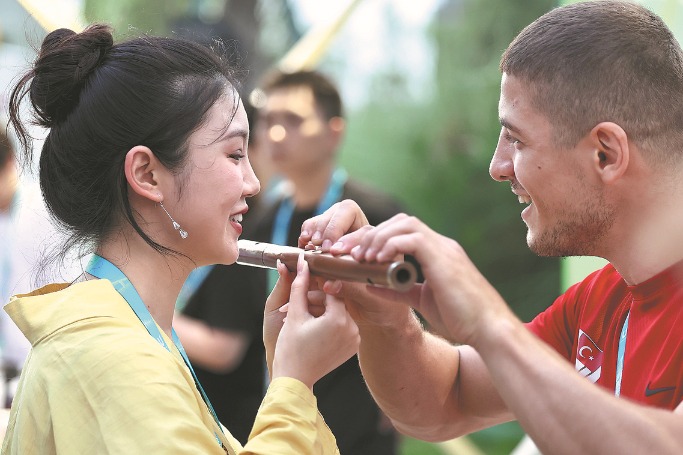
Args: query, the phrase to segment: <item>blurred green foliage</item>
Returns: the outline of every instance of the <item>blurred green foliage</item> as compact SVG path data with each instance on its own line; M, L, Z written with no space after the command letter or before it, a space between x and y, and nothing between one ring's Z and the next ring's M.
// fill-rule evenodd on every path
M403 90L399 75L381 74L374 85L382 88L364 109L350 113L348 133L341 160L352 174L385 189L400 198L410 210L437 231L460 242L474 262L523 320L529 320L553 301L559 290L559 260L555 258L539 258L528 250L525 239L526 229L520 217L521 207L507 184L496 183L488 174L488 167L500 130L497 115L500 75L498 64L503 50L522 28L556 4L550 0L467 0L445 2L432 28L433 40L437 48L436 94L432 102L417 106Z
M404 438L401 442L399 455L446 455L443 450L434 444L428 443L414 439L410 438Z
M511 422L503 424L483 430L468 436L470 445L475 445L480 454L489 455L507 455L511 453L518 444L523 433L519 426L516 422ZM437 444L425 442L408 437L403 437L398 455L459 455L457 449L453 447L445 447Z
M165 34L169 31L170 22L187 11L191 0L119 0L115 1L97 0L84 0L84 15L88 21L103 21L113 26L116 39L131 35L135 36L142 33Z
M502 52L521 29L555 5L551 0L468 0L445 6L431 30L438 50L437 72L435 76L436 94L432 103L421 105L405 102L411 98L401 91L400 77L382 74L374 86L383 87L365 109L351 114L342 160L352 174L394 194L416 215L441 234L454 238L462 245L482 272L499 291L519 317L528 321L552 302L560 290L560 261L556 258L540 258L529 251L525 241L526 229L520 217L521 207L507 185L495 181L488 175L488 167L500 130L497 113L500 78L498 66ZM475 433L470 437L487 455L509 454L524 433L515 421ZM422 455L442 453L439 448L406 438L401 455Z

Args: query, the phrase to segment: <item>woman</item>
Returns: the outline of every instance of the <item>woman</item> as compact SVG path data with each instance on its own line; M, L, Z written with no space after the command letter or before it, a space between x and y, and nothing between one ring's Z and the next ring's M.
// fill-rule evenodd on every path
M93 245L94 256L82 276L72 284L53 284L12 300L5 309L33 344L14 400L2 453L20 454L41 453L261 453L266 454L338 453L333 438L316 409L312 384L357 352L359 331L340 301L327 299L323 315L314 318L309 312L309 278L307 266L301 258L295 280L281 265L279 284L266 302L264 334L271 383L244 449L219 423L171 327L177 294L191 270L200 265L236 262L242 218L248 210L246 198L255 195L260 187L247 158L248 123L232 71L218 54L198 44L178 39L143 37L114 45L110 28L95 24L79 34L62 28L46 36L33 68L17 84L10 97L10 117L29 163L32 159L29 136L19 106L28 97L36 123L49 129L40 157L40 183L46 203L56 219L72 233L70 244ZM286 322L281 307L289 301Z

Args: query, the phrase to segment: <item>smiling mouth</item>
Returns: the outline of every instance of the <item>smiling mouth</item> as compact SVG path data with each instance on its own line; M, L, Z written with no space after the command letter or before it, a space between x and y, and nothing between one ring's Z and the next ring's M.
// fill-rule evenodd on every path
M241 224L243 219L243 215L241 214L237 214L232 216L228 219L232 222L235 222Z
M532 203L532 201L530 197L529 196L517 195L519 203L522 204L528 205Z

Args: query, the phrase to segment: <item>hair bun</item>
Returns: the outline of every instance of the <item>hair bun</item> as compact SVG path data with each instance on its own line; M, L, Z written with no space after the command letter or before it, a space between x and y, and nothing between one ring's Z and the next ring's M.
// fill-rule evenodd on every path
M43 126L50 127L66 118L78 102L82 90L90 74L103 62L113 45L112 30L108 25L96 24L88 27L80 34L65 28L55 30L47 35L42 44L39 55L34 66L34 78L31 88L31 99L35 107L39 122Z

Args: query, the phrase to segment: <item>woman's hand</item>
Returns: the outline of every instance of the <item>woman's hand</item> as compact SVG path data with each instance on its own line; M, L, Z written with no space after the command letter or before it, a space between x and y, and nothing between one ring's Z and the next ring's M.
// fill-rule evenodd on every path
M279 310L288 302L292 284L295 274L289 272L284 264L278 261L277 270L280 276L266 301L264 313L263 338L264 342L268 372L272 374L273 359L275 350L276 343L282 328L285 314Z
M318 291L310 289L311 282L308 266L302 253L298 261L296 278L290 284L281 272L282 285L277 294L273 291L270 299L278 299L278 303L283 301L281 293L288 287L291 289L289 302L286 308L286 318L281 326L275 347L272 365L272 378L283 376L299 379L310 388L321 378L357 353L360 341L358 327L346 309L342 301L332 296L325 296ZM276 308L282 316L267 315L269 327L274 328L285 313L279 310L284 305L279 305L273 300L271 308Z

